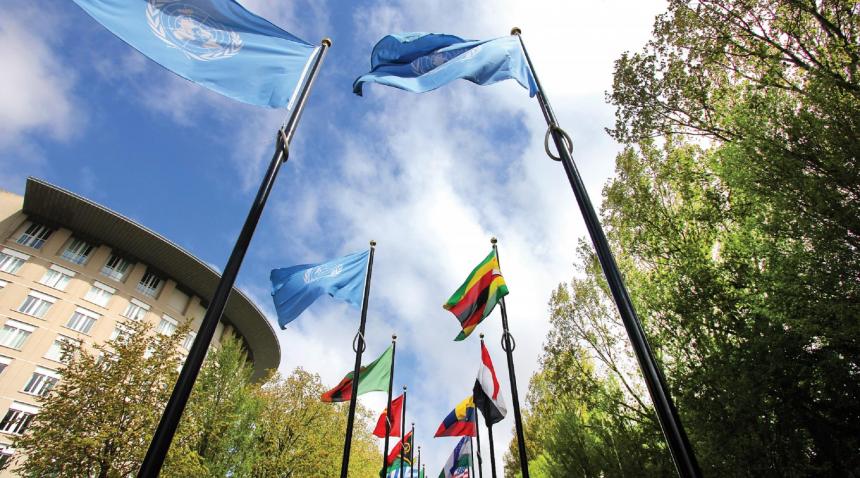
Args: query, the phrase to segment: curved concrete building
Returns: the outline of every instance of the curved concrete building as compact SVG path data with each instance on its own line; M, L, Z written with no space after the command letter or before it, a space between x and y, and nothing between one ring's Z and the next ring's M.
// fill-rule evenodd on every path
M192 330L197 330L220 277L216 271L169 240L121 215L77 195L37 179L29 178L24 197L0 190L0 358L0 460L6 460L15 452L10 446L15 435L23 432L32 416L39 411L39 401L61 377L59 351L62 340L84 345L103 342L122 331L122 323L133 320L150 322L161 333L172 333L178 324L190 321ZM275 332L262 313L247 296L234 288L215 335L215 345L226 334L233 334L244 341L257 378L279 365L280 351ZM194 337L194 331L184 340L183 347L188 350Z

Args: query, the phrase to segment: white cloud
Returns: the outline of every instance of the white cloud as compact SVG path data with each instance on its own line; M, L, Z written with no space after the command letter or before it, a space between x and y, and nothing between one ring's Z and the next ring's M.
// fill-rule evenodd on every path
M56 27L57 19L48 11L37 10L35 6L17 6L6 6L0 20L0 60L4 66L0 76L0 153L4 153L0 160L0 186L18 189L23 182L24 170L33 171L44 166L42 154L31 139L34 134L54 140L65 140L86 123L85 113L76 102L72 92L75 82L75 75L57 55L55 47L40 33ZM27 28L31 25L39 25L38 29ZM8 159L7 154L15 158Z
M343 244L338 254L362 249L372 237L378 241L367 334L372 346L365 363L381 350L393 330L399 334L397 385L404 381L410 385L409 420L420 424L417 434L429 471L435 473L454 445L454 439L432 439L436 427L453 406L470 393L478 363L478 334L459 344L452 341L458 330L455 319L440 306L470 270L490 250L489 236L498 235L502 267L511 291L508 303L511 331L517 341L515 360L522 404L548 329L546 305L551 291L573 273L576 241L587 234L562 168L543 154L544 122L536 103L513 81L482 89L464 81L421 96L370 84L362 101L373 105L348 136L329 138L342 150L332 171L316 172L292 164L289 204L276 207L282 235L277 241L290 245L291 256L323 260L318 245L324 235L326 244ZM383 35L398 30L440 31L478 39L504 35L515 25L523 28L524 38L562 124L573 137L577 161L596 206L603 183L612 174L617 147L601 129L612 124L612 109L603 103L603 92L611 87L612 62L626 49L638 49L645 41L662 2L547 2L540 4L516 2L466 4L426 0L393 4L380 2L353 15L359 42L372 43ZM318 372L333 385L352 366L349 345L359 320L357 311L319 303L283 335L283 370L301 365ZM501 333L499 311L478 328L487 334L487 342L510 403L506 360L499 344ZM513 431L513 415L494 429L499 470ZM377 394L366 403L381 411L385 396ZM309 121L330 112L308 110ZM326 177L323 189L315 173ZM310 364L307 357L326 357Z

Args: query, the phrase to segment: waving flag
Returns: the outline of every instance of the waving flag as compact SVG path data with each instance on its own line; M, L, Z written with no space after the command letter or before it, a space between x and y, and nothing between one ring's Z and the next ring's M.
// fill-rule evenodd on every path
M500 386L488 351L482 341L481 348L481 363L475 384L473 388L473 394L475 405L481 412L488 426L496 423L502 420L505 416L507 412Z
M114 34L151 59L180 76L231 98L250 104L275 108L291 107L317 48L249 11L233 0L73 0L86 12Z
M446 417L440 425L434 437L451 436L476 436L475 417L476 410L473 397L469 396L455 407Z
M471 443L469 437L463 437L457 444L445 465L441 473L439 474L439 478L470 478L471 456Z
M401 450L403 448L403 460L404 466L409 467L412 461L412 451L413 437L411 431L405 434L407 435L395 445L387 458L387 464L390 466L400 460Z
M400 396L392 400L390 404L392 419L389 436L398 437L401 435L401 419L404 395L402 393ZM385 424L387 416L387 409L382 412L379 418L376 426L373 432L374 435L380 438L385 438Z
M356 307L360 307L363 299L363 291L367 270L369 251L363 251L338 258L325 263L299 265L286 268L272 270L270 276L272 284L272 294L277 312L279 325L283 328L298 316L319 297L326 293L333 297L344 301Z
M352 91L361 96L363 83L377 83L419 93L436 89L456 79L465 79L480 85L487 85L508 79L514 79L534 96L537 92L537 87L517 37L510 36L484 41L466 40L454 35L412 32L384 36L374 47L371 56L371 71L355 80Z
M468 337L479 323L490 314L501 298L508 294L508 289L500 270L500 266L494 249L469 275L466 280L460 287L448 300L442 307L453 313L460 323L462 330L454 340L461 341Z
M388 390L389 377L391 372L392 362L392 348L390 345L383 354L370 364L360 368L357 395L375 391L384 391ZM332 389L322 394L321 399L324 402L341 402L350 400L352 396L352 387L354 372L349 372L342 380L339 384Z

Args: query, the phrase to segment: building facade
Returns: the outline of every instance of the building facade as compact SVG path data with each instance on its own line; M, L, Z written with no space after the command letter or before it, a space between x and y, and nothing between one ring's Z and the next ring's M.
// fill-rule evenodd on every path
M192 331L183 341L183 350L190 348L220 276L204 263L163 237L124 217L86 199L37 179L29 178L24 197L0 190L0 460L9 460L15 453L12 445L15 435L22 434L38 411L40 401L61 378L61 344L66 341L85 347L108 340L123 332L123 324L133 320L150 322L158 333L172 334L180 323L190 322ZM244 294L234 288L213 340L215 346L228 333L243 339L254 368L254 377L259 378L279 365L280 351L274 330L261 312ZM6 470L0 477L15 476Z

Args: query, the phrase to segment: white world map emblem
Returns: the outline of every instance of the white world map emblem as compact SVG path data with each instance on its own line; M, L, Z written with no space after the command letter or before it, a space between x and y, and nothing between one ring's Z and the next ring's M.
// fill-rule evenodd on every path
M343 270L342 264L338 264L334 266L324 264L312 268L305 271L303 278L305 283L313 282L323 278L338 276Z
M243 41L238 33L229 29L209 16L206 12L195 6L181 0L148 0L146 11L147 22L153 33L160 39L170 46L180 50L190 59L202 61L210 61L228 58L237 54L243 48Z
M420 57L411 62L410 66L415 74L421 75L430 71L444 64L453 59L466 60L475 56L483 46L479 45L474 47L452 50L444 52L437 52L426 56Z

